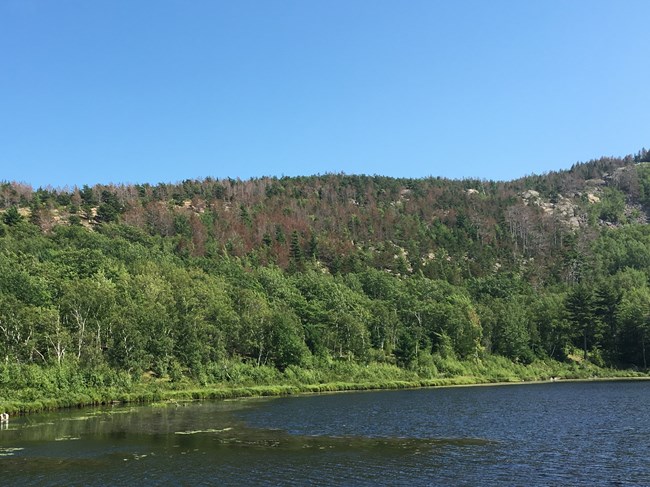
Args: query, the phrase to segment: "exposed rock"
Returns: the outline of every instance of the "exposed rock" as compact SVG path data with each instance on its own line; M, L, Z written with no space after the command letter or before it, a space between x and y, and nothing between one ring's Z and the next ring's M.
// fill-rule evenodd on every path
M572 198L567 198L560 194L558 194L553 202L541 198L539 192L534 190L527 190L520 194L525 203L530 206L538 206L547 216L556 215L563 223L572 228L578 228L585 224L584 218L581 219L578 214L579 207ZM580 194L576 194L575 197L580 197ZM594 194L593 197L597 198Z
M530 199L537 199L540 197L540 193L538 191L532 190L527 190L522 193L521 197L527 200Z
M587 196L589 203L594 204L600 202L600 198L594 194L593 193L589 193Z

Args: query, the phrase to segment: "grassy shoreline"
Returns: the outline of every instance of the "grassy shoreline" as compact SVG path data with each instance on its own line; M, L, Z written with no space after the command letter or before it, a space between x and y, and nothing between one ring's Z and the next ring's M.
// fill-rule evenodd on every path
M440 387L455 387L530 384L554 382L585 381L650 380L648 374L626 370L603 369L591 366L576 368L554 362L525 366L514 364L508 367L507 373L495 373L494 363L490 364L489 373L472 374L424 378L412 377L397 379L388 377L378 378L379 371L387 372L379 366L374 367L371 374L351 374L351 380L342 380L339 370L337 379L315 383L297 383L295 377L289 383L209 384L203 385L185 380L178 383L160 381L138 382L128 389L108 388L89 388L81 392L63 391L56 395L43 393L41 397L32 390L32 398L20 397L19 393L6 390L0 393L0 412L6 412L12 415L21 415L61 409L114 404L143 404L208 400L226 400L256 397L267 397L357 391L410 389Z

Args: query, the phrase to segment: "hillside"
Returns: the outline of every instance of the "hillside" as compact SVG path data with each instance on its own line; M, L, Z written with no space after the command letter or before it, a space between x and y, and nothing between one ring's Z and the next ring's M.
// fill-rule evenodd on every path
M634 156L601 159L574 165L570 170L530 176L509 182L475 180L411 179L333 174L291 178L188 180L178 184L108 185L68 189L38 188L11 182L0 185L0 350L5 388L17 386L25 366L45 370L67 366L84 371L106 385L146 375L175 382L189 378L205 383L235 380L236 373L256 374L255 370L312 374L329 363L382 364L428 378L453 376L462 361L482 361L498 355L522 364L551 359L575 365L590 364L647 369L646 342L650 332L650 227L646 224L650 205L650 157L644 149Z
M456 282L490 273L496 267L519 271L523 259L536 259L535 277L551 282L571 282L576 277L557 260L575 245L573 239L591 241L601 228L646 223L649 186L646 150L623 159L607 158L575 165L569 170L504 182L469 180L455 181L438 178L398 179L375 176L328 175L296 178L263 178L245 181L204 179L184 181L180 184L87 186L70 190L36 189L8 182L0 185L0 211L15 207L21 215L49 235L57 225L80 225L97 230L100 225L115 222L174 240L178 255L198 257L226 255L245 259L255 265L275 264L286 270L298 257L316 261L333 273L352 271L360 260L366 266L403 274L422 271L426 277L447 279Z

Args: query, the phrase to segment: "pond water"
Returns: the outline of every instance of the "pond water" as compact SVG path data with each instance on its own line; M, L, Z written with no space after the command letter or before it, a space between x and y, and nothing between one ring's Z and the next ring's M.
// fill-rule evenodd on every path
M0 432L0 484L5 485L405 485L650 485L650 382L606 382L560 383L367 392L231 401L191 403L162 407L149 406L84 409L13 418Z

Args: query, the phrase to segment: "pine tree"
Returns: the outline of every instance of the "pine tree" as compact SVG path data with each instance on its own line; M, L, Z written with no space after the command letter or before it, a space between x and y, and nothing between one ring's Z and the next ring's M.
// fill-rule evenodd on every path
M12 226L16 225L22 221L23 219L22 215L20 214L18 210L15 206L10 206L12 207L8 208L3 216L3 220L6 225Z
M293 268L300 271L303 267L303 255L300 243L300 236L297 230L294 230L291 235L290 246L290 262Z
M584 359L588 360L588 346L590 340L592 348L597 337L598 331L596 316L596 306L592 289L582 284L574 287L567 297L566 307L570 320L576 325L576 329L580 331L582 336L582 343L584 355Z

